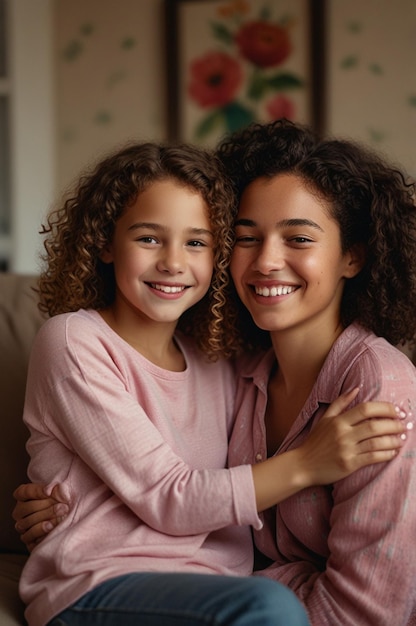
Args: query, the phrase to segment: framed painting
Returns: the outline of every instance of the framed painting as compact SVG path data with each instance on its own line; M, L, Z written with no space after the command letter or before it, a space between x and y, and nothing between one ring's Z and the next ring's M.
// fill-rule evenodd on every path
M283 117L311 125L322 133L325 125L325 0L165 0L167 93L167 122L169 139L213 146L223 136L255 121L269 121Z

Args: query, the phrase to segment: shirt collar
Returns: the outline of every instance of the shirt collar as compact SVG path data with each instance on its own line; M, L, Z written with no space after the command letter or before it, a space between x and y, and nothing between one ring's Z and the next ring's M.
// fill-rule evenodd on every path
M367 348L366 339L371 333L365 330L357 324L351 324L341 334L333 345L326 359L307 403L308 405L329 404L339 397L346 373L350 370L356 360ZM244 356L239 361L238 369L241 376L245 378L251 378L258 388L263 389L269 378L271 369L276 361L273 348L250 357Z

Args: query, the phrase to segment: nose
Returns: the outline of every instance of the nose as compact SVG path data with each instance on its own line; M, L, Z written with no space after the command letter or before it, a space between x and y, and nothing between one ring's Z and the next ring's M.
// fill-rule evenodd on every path
M181 245L171 245L163 247L157 266L159 271L171 274L183 273L185 269L185 251Z
M258 249L258 253L253 262L253 269L265 275L269 274L270 272L283 269L285 265L284 250L283 245L274 239L270 239L264 240L262 244Z

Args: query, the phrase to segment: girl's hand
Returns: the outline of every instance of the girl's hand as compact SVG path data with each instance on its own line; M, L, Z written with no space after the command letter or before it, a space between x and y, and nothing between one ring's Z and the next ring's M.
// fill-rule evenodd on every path
M12 517L16 522L15 527L29 551L32 551L35 546L56 526L68 515L69 508L59 490L59 485L53 489L51 496L46 495L42 484L22 484L15 490L13 495L17 502L12 513Z
M327 410L312 429L307 438L301 446L273 456L262 462L252 466L253 480L256 496L257 511L262 511L280 502L307 487L334 483L366 465L388 461L394 458L404 443L406 433L414 425L406 417L405 413L391 403L383 402L365 402L345 411L360 390L355 389L341 396L329 406Z
M333 402L311 432L307 439L298 450L301 455L300 459L303 469L309 476L309 485L328 484L344 478L353 472L367 465L389 461L397 455L413 425L402 410L391 403L374 401L362 403L342 413L358 393L358 388L341 396Z

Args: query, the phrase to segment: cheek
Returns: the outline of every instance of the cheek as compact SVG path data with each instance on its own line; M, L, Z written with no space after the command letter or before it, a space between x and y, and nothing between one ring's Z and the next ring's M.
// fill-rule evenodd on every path
M233 251L231 258L230 267L230 272L232 277L234 281L238 280L242 273L243 262L243 258L241 256L240 251L238 248Z
M202 282L203 281L209 285L211 282L214 272L214 256L211 252L201 263L199 271Z

